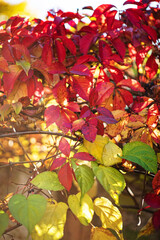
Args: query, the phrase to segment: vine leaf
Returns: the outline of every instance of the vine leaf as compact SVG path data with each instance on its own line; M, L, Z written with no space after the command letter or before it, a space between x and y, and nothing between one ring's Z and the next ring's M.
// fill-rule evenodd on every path
M22 224L28 229L29 233L31 233L35 225L40 221L43 216L46 209L46 203L47 203L46 199L42 196L37 194L38 195L31 195L26 199L25 195L17 194L10 199L8 206L10 211L13 216L18 222Z
M123 155L122 154L122 151L120 147L119 147L114 143L110 141L104 146L102 157L103 164L106 166L111 166L118 163L122 162L122 160L119 156Z
M107 137L103 137L99 135L97 135L95 141L92 143L88 141L85 138L84 141L84 146L89 153L94 157L96 158L97 162L102 163L102 157L103 151L105 144L107 144L109 142L109 138Z
M64 189L64 188L61 184L58 178L58 177L57 173L48 171L44 171L46 172L43 172L37 175L31 182L31 183L39 188L41 188L47 190L59 191Z
M81 191L81 198L83 198L84 194L88 192L92 186L94 182L94 176L93 172L91 168L85 165L80 165L79 167L78 165L75 171L75 173L76 179L80 187Z
M157 158L155 153L153 149L148 145L142 142L137 141L135 142L131 142L124 145L123 149L123 153L122 158L130 161L136 163L141 166L147 171L152 171L150 172L156 173L157 171Z
M106 229L106 228L113 229L118 235L120 239L123 239L122 230L123 226L122 217L120 212L118 208L113 205L112 202L107 199L107 198L102 197L100 198L96 198L94 201L94 208L95 212L100 218L102 223L102 227Z
M36 224L34 229L31 234L33 240L53 240L51 239L57 240L62 238L64 234L64 227L66 220L67 211L68 207L65 203L61 202L53 204L53 203L48 202L47 205L46 210L42 218L38 224Z
M88 196L90 195L85 194L83 198L81 200L81 193L79 193L75 195L70 195L68 199L68 203L71 210L76 216L83 225L87 226L92 220L94 212L92 199Z
M9 218L7 214L2 210L0 210L0 238L4 232L5 231L7 227L9 222Z
M58 173L58 176L59 180L63 186L68 190L66 191L70 191L70 190L72 186L73 177L72 174L72 170L68 162L66 164L62 166Z
M117 170L111 167L106 167L98 164L94 162L92 162L92 168L95 175L100 183L104 188L110 195L115 201L116 204L118 204L119 200L119 196L124 189L126 185L123 175Z

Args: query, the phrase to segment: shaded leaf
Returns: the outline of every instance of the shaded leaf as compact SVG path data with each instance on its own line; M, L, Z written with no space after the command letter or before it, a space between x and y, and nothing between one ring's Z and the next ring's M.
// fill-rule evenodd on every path
M137 142L131 142L124 145L123 149L123 153L122 158L123 158L132 162L136 163L141 166L147 171L152 171L150 172L156 173L157 171L157 158L155 153L153 149L148 145L142 142L135 141Z
M118 198L120 194L124 189L126 185L125 182L123 175L117 170L111 167L106 167L98 164L94 162L91 162L93 171L98 180L105 190L109 193L111 197L115 200L116 204L118 204Z
M138 234L138 237L136 238L140 238L142 236L147 236L151 234L154 230L154 227L152 221L152 217L150 218L149 219L146 225L141 228Z
M90 240L117 240L117 237L114 236L110 230L102 228L94 227L92 227Z
M79 220L83 225L88 226L88 225L92 220L94 212L92 199L91 199L86 193L82 199L81 198L81 193L79 193L75 195L70 195L68 199L68 203L71 210L74 214Z
M0 59L0 71L5 72L9 72L8 64L6 59L5 58L1 56Z
M152 187L154 191L157 195L160 193L160 170L159 170L154 177L152 181Z
M98 106L97 111L101 114L103 115L98 115L97 118L98 119L106 123L110 124L117 123L117 122L111 112L107 109L103 107L99 107Z
M63 165L66 161L66 158L62 157L54 159L50 169L50 171L54 170L59 167Z
M37 175L31 182L33 184L39 188L45 189L48 190L59 191L64 189L64 188L59 181L57 174L58 173L48 171L44 171L46 172L43 172Z
M94 206L95 212L100 218L102 223L102 227L106 229L107 228L113 229L118 235L120 239L123 239L122 230L123 226L122 217L120 212L118 208L113 205L112 202L107 199L107 198L102 197L100 198L96 198L94 201Z
M0 238L6 229L9 223L9 219L8 214L7 214L2 210L0 210Z
M154 213L152 218L152 222L155 229L158 230L160 229L160 210L159 210L155 212Z
M76 170L75 168L75 173L76 179L80 187L81 191L81 198L83 198L84 194L88 192L91 188L93 186L94 180L94 176L93 172L91 168L85 165L79 165L81 166L77 166Z
M46 200L43 196L37 194L35 195L30 195L26 200L26 197L24 195L16 194L10 200L8 204L10 212L17 221L22 224L28 229L28 230L30 234L36 224L40 221L44 214L45 213L47 201Z
M150 207L155 208L160 208L160 196L154 193L147 193L145 196L144 201L145 199L145 201Z
M68 207L65 203L61 202L53 204L53 203L48 202L47 205L46 210L42 218L38 224L36 224L34 229L31 234L33 240L57 240L62 238L64 234L64 227L66 220L66 216Z

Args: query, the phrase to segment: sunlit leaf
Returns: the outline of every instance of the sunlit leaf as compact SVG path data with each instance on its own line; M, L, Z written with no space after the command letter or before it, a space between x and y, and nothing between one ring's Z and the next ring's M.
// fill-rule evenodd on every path
M114 236L110 230L102 228L94 227L93 227L91 231L91 235L90 240L117 240L117 237Z
M68 142L65 138L61 138L60 142L59 143L59 150L65 155L69 157L70 153L70 146Z
M80 187L81 191L81 198L83 198L84 194L87 193L92 186L94 182L94 176L93 172L91 168L85 165L80 165L79 167L78 165L75 171L75 173L76 179Z
M118 163L122 162L122 160L119 156L123 155L122 154L122 151L120 147L119 147L114 143L110 141L104 146L102 157L103 164L106 166L111 166Z
M64 227L66 220L66 216L68 207L65 203L61 202L53 204L48 202L47 205L46 210L42 218L38 224L36 224L34 229L31 234L33 240L57 240L62 238L64 234Z
M16 114L19 114L21 112L22 108L22 103L21 102L17 102L12 104L14 110Z
M16 65L19 66L21 66L25 72L28 77L28 73L30 69L30 65L31 67L30 63L24 60L18 60L20 61L16 61Z
M4 211L0 210L0 238L6 229L8 225L9 221L8 213L7 215Z
M84 146L91 155L94 156L99 163L103 163L102 158L102 156L105 145L106 144L109 142L109 138L107 137L103 137L99 135L97 135L95 141L92 143L88 141L85 138L83 144Z
M72 170L68 162L66 164L62 166L58 173L58 177L60 182L67 190L68 191L71 189L72 185L73 178L72 174Z
M122 158L133 162L136 163L141 166L147 171L152 171L150 172L156 173L157 171L157 158L155 153L153 149L148 145L142 142L141 142L135 141L137 142L131 142L124 145L123 149L123 153Z
M70 195L68 199L68 203L71 210L83 225L87 226L92 220L94 212L92 199L91 199L86 193L82 199L81 198L81 193L79 193L75 195Z
M59 191L64 189L64 188L61 184L58 178L58 177L57 173L48 171L44 171L46 172L43 172L37 175L31 182L33 184L39 188L45 189L48 190Z
M117 170L115 168L102 166L103 165L98 165L98 164L94 162L90 162L92 163L92 168L94 173L98 180L105 190L109 193L111 197L115 200L116 204L118 204L119 198L120 193L123 191L126 185L125 182L123 175Z
M35 195L30 195L26 200L26 197L24 195L16 194L10 200L8 204L10 212L17 221L22 224L28 229L28 230L30 234L36 224L40 221L43 216L46 209L46 205L47 203L46 199L42 196L37 194Z
M120 239L123 239L122 230L123 226L122 217L120 212L118 208L113 205L112 202L107 199L107 198L102 197L100 198L96 198L94 201L94 208L95 212L100 218L102 223L102 227L105 228L109 228L115 230L118 235Z

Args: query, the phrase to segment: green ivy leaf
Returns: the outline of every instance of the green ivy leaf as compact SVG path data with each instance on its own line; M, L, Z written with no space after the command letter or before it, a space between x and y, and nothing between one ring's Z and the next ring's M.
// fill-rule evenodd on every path
M100 183L104 188L110 195L115 201L117 205L118 204L119 198L119 196L124 189L126 185L123 175L117 170L112 167L106 167L98 164L94 162L92 162L92 168L95 175Z
M64 188L61 184L58 178L58 177L57 173L49 171L45 171L47 172L43 172L37 175L31 182L33 184L39 188L47 190L59 191L64 189Z
M16 65L19 66L21 66L25 72L28 77L28 73L29 71L31 66L30 63L24 60L18 60L20 61L16 61Z
M141 166L147 171L152 171L150 172L156 173L157 171L157 158L155 153L153 149L148 145L142 142L137 141L135 142L131 142L124 145L122 154L122 158L130 161L136 163Z
M91 168L85 165L81 165L77 167L75 171L75 175L81 190L81 198L83 198L84 194L89 191L89 190L92 186L94 182L94 176L93 172Z
M22 224L28 229L28 230L30 234L36 224L40 221L44 214L45 213L47 201L46 200L43 196L39 195L31 195L26 199L25 195L17 194L10 199L8 206L10 211L13 216L18 222Z
M8 216L4 211L0 210L0 238L6 229L8 225L9 221L9 217Z

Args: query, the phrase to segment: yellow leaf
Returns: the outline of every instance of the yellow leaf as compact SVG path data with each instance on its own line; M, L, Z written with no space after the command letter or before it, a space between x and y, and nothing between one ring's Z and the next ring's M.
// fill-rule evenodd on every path
M122 230L123 226L122 217L120 212L118 208L113 205L112 202L107 199L107 198L102 197L100 198L96 198L94 201L94 208L95 212L100 218L102 223L102 227L106 229L107 228L113 229L117 234L121 240L123 240Z
M139 238L142 236L147 236L151 234L154 230L154 227L152 221L152 216L148 221L146 225L141 229L138 235L138 239Z
M14 85L14 87L11 93L10 94L8 99L13 102L17 102L19 99L20 98L28 96L28 92L26 83L25 82L17 81Z
M117 240L117 239L112 233L112 232L108 230L103 228L93 227L91 231L91 235L90 240Z
M22 108L22 103L21 102L17 102L12 104L14 110L16 114L19 114L21 112Z
M65 203L61 202L53 204L48 202L47 205L46 211L43 217L38 224L36 224L34 229L31 235L32 236L32 240L57 240L62 238L64 234L64 227L66 220L66 216L68 207Z
M122 149L119 147L114 143L110 141L104 146L102 157L103 164L106 166L111 166L118 163L122 162L122 160L119 156L123 155L122 154Z
M109 142L109 138L107 137L103 137L99 135L97 135L95 141L93 143L88 141L85 138L83 143L84 145L84 146L90 154L96 158L97 162L103 164L102 157L103 152L104 148L105 145Z
M82 199L81 198L81 193L79 193L75 195L70 195L68 199L68 203L71 210L76 216L83 225L87 226L92 220L94 212L92 199L91 199L86 193Z

